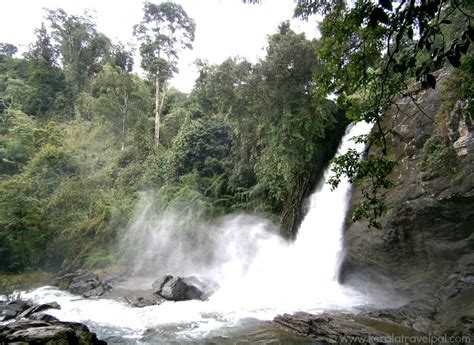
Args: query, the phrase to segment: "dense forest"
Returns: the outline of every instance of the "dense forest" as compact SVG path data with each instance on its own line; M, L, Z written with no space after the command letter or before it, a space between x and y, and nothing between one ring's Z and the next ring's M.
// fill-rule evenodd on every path
M362 1L366 6L348 8L338 3L332 8L310 6L313 2L301 2L296 14L303 16L322 11L327 14L320 26L322 38L310 40L292 30L288 22L282 23L268 39L265 58L256 63L231 57L217 66L198 60L199 76L189 95L169 87L169 81L176 72L177 61L183 49L191 49L194 37L194 21L175 3L145 4L143 21L134 27L143 73L138 73L133 51L98 32L94 17L71 15L60 9L47 11L45 23L35 31L36 37L25 54L18 56L16 47L8 42L0 45L0 272L13 273L35 270L58 270L65 261L89 267L103 267L117 261L116 241L131 219L141 198L145 196L154 200L158 212L177 205L185 212L191 212L196 219L211 220L228 213L245 212L262 214L280 224L283 236L292 237L299 221L302 202L314 186L321 171L331 158L348 123L352 120L379 122L392 97L410 82L418 80L425 87L436 87L432 72L446 64L456 67L449 96L472 100L474 63L470 42L473 38L472 5L437 2L436 8L393 9L390 1ZM374 132L372 136L359 139L382 148L383 155L370 159L359 169L356 155L341 157L333 183L346 174L353 181L369 177L374 182L374 192L391 184L386 177L394 163L383 132ZM359 217L377 216L384 211L382 201L367 192L367 200L358 211ZM438 30L414 32L415 22L421 18L426 21L425 29L437 26ZM337 96L337 102L326 100L331 93ZM398 21L401 12L406 14L405 21ZM446 16L438 17L438 8Z

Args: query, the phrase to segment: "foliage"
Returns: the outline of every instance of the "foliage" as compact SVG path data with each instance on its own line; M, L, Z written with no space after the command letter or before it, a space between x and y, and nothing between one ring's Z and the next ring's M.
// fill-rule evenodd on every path
M424 178L426 179L442 172L449 173L454 171L456 163L456 154L453 148L448 144L442 142L440 138L436 136L431 136L424 144L421 152L422 159L417 167L428 174Z
M60 53L62 64L65 69L66 76L72 88L73 94L76 96L85 89L87 80L100 71L102 61L109 53L111 43L109 39L103 34L97 31L92 15L86 11L83 16L68 15L65 11L61 9L47 11L47 16L56 48Z

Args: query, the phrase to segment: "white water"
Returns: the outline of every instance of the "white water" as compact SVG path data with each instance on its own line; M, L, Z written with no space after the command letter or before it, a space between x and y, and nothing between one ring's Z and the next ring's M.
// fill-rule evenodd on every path
M62 320L75 321L86 323L101 336L117 335L122 338L140 338L146 329L163 329L171 327L174 339L202 338L220 328L231 327L244 319L272 320L277 314L304 311L316 313L331 309L346 309L366 303L363 297L339 285L336 278L341 251L341 232L348 205L350 185L344 180L334 192L326 182L330 171L330 166L315 193L310 197L308 211L294 243L289 244L264 230L269 226L266 221L253 217L239 216L226 219L212 234L220 240L204 250L212 248L218 253L207 266L197 259L204 252L198 248L192 249L190 254L200 265L201 269L198 273L217 279L221 287L208 301L166 302L159 306L132 308L122 302L106 299L83 299L50 287L44 287L25 294L24 298L30 298L40 303L56 301L62 306L62 310L54 310L49 313ZM142 222L136 229L144 229L143 253L162 252L173 255L168 246L172 246L177 258L166 269L176 268L177 263L182 262L187 269L177 272L165 272L175 274L190 274L189 269L197 269L196 265L189 265L184 259L186 253L181 244L172 241L165 235L169 219L154 221L155 226L145 226L143 214L138 217ZM361 145L349 140L353 136L367 133L371 126L365 123L359 123L345 134L337 154L345 153L350 147L362 150ZM160 263L149 262L151 256L145 255L144 261L150 266ZM168 240L160 242L160 237Z

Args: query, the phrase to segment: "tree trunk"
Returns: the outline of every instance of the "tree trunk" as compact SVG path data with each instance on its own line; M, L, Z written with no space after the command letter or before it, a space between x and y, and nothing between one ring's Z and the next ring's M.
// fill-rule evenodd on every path
M156 147L159 145L159 141L160 121L161 112L160 99L160 84L159 77L157 74L155 84L156 88L155 95L155 126L154 139L154 143Z

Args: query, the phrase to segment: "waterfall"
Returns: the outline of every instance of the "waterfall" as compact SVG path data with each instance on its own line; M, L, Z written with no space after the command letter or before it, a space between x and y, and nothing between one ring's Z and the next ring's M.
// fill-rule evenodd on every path
M140 309L130 307L124 303L107 299L89 300L79 298L49 287L40 288L24 296L41 303L56 299L63 309L50 312L59 319L89 323L98 334L115 334L121 337L139 337L145 329L163 327L172 333L171 338L184 335L200 337L216 330L228 328L245 319L270 320L278 314L305 311L316 313L331 309L347 309L365 301L359 295L339 285L336 278L342 247L342 229L348 206L351 185L343 180L333 192L327 181L332 171L329 165L315 191L308 200L308 210L299 230L296 240L292 243L285 242L278 236L268 232L269 223L263 219L243 215L227 217L212 229L213 236L212 243L205 248L195 248L193 252L189 252L193 246L174 243L179 240L166 235L167 231L174 231L172 219L177 218L157 219L141 212L127 239L138 238L145 256L140 257L150 267L160 267L165 271L182 265L180 272L166 272L173 274L186 274L200 266L200 273L216 279L221 288L207 301L166 302L158 306L152 306ZM338 156L352 147L362 152L363 146L350 140L354 136L368 133L372 125L359 123L348 128L338 150ZM168 268L165 262L151 262L159 251L174 255L168 246L173 246L176 258ZM193 258L194 265L188 265L185 256ZM207 260L198 260L203 254ZM168 238L164 243L159 241L163 238ZM211 249L215 253L209 256Z
M330 308L347 307L354 303L354 294L337 284L337 272L342 251L342 232L350 196L351 185L344 179L333 192L327 181L331 174L332 164L326 170L314 193L310 196L308 211L299 229L295 243L289 244L274 238L266 239L260 243L258 252L245 275L236 278L218 292L214 298L224 305L231 304L234 309L241 309L265 311L264 315L274 312L292 312L300 310L315 311ZM362 151L364 146L351 140L354 136L367 134L371 125L364 122L349 127L341 142L337 155L343 154L352 148Z

